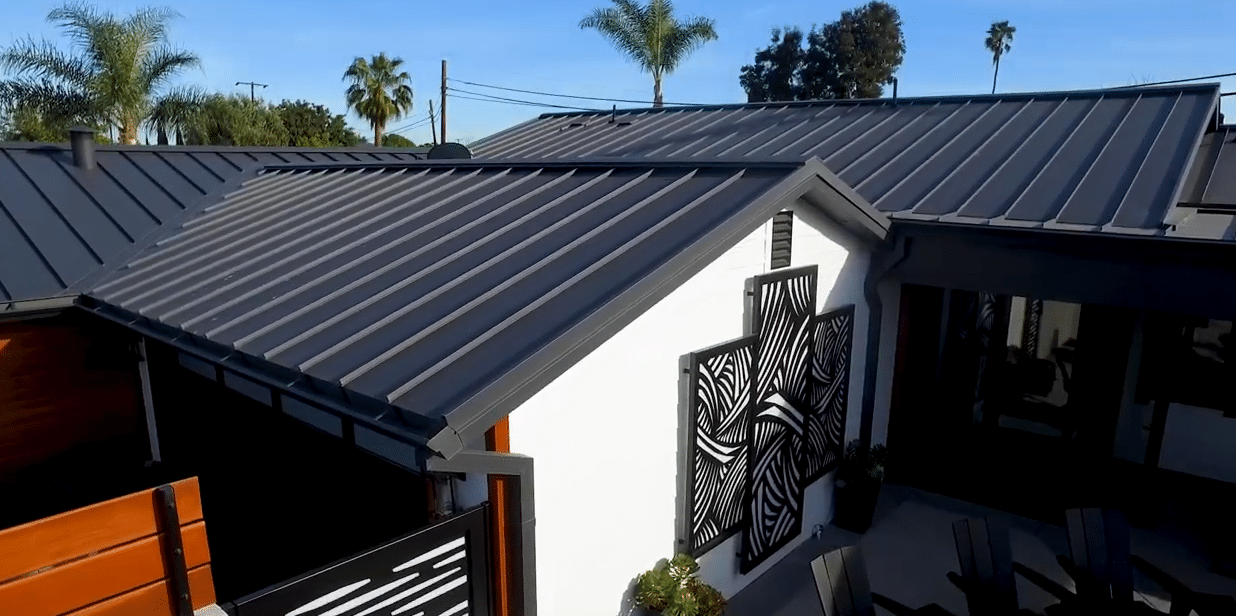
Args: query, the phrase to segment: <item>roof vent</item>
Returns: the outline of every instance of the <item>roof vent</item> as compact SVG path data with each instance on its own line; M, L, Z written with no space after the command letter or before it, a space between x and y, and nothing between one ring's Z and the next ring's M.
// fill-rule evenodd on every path
M427 154L427 158L431 160L446 159L472 159L472 153L467 147L459 143L451 142L439 144L431 148Z
M75 126L69 130L70 142L75 165L85 170L89 170L95 168L95 143L94 138L96 131L88 127L82 126Z

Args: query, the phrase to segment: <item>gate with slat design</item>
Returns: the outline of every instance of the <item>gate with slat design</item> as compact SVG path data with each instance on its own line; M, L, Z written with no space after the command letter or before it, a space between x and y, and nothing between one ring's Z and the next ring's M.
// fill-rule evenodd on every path
M487 503L439 523L331 565L249 595L223 608L233 616L474 616L490 616L490 588L488 570Z

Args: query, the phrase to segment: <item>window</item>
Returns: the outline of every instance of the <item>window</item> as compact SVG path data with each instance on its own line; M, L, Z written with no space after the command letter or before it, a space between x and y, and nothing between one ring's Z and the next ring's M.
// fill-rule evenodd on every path
M774 217L772 227L771 256L770 269L777 269L791 267L793 213L789 211L781 211Z

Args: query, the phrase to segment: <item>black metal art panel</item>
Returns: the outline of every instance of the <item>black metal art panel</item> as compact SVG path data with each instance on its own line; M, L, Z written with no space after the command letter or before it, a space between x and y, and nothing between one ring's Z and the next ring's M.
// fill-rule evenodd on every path
M237 600L231 612L235 616L393 616L397 615L452 616L489 614L488 545L486 532L487 504L347 559Z
M687 551L695 557L703 554L741 529L744 516L744 499L746 495L749 428L752 402L752 371L755 337L748 337L690 354L689 435L690 476L687 491Z
M805 472L807 486L831 470L839 463L844 443L853 339L854 306L850 305L815 316L814 322L814 341L810 379L810 405L805 424L806 440Z
M801 533L803 492L806 484L803 463L805 452L804 413L809 391L808 381L814 331L812 325L816 301L817 268L813 266L758 276L753 283L750 329L757 337L754 361L756 408L750 431L749 498L746 509L746 525L740 570L747 573Z

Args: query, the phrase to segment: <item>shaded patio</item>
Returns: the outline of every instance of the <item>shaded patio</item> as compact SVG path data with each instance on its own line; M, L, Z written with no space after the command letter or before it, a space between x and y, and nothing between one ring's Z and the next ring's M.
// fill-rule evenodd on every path
M955 520L970 517L1002 518L1009 524L1013 558L1071 589L1074 585L1054 558L1058 554L1068 554L1063 527L897 484L884 485L872 528L862 535L828 526L820 536L809 539L729 601L729 615L806 616L823 614L810 569L811 560L829 550L846 545L859 545L865 554L872 590L914 608L933 602L959 616L967 614L965 598L947 579L945 574L958 568L951 526ZM1163 522L1150 529L1135 527L1131 529L1132 552L1145 558L1196 591L1236 595L1236 581L1208 571L1210 562L1202 538L1189 534L1188 526ZM1138 599L1166 613L1169 606L1164 590L1136 571L1133 583ZM1017 588L1021 606L1039 612L1056 601L1052 596L1017 576Z

